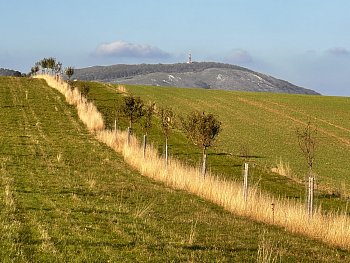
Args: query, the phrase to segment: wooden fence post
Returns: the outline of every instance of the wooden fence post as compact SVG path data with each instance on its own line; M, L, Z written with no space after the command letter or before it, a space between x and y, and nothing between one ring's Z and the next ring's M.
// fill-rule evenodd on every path
M314 189L314 177L309 177L308 186L308 216L311 217L312 217L313 213L313 205Z
M243 190L244 200L247 201L248 195L248 170L249 166L248 163L245 163L244 166L244 188Z
M146 154L147 139L147 135L145 134L144 133L143 140L143 158L145 158Z
M202 171L202 176L205 177L206 173L206 169L207 155L205 152L203 155Z
M168 166L168 139L166 136L165 147L165 158L166 170Z
M127 141L128 147L130 144L132 130L131 127L128 127L127 134L128 132Z

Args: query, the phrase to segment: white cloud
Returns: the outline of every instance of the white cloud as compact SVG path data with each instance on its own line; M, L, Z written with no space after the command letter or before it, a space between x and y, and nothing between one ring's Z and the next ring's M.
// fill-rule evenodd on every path
M328 49L327 52L333 55L341 56L344 55L348 55L350 54L349 50L345 49L347 48L341 47L335 47Z
M130 43L122 40L118 40L110 43L105 43L100 45L95 51L95 55L99 56L110 57L138 58L169 58L170 54L156 47L150 46L150 45Z

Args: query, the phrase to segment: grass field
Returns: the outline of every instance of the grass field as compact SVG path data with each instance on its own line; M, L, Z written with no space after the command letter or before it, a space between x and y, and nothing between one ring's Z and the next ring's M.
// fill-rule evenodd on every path
M3 262L153 262L180 262L255 262L258 258L258 251L270 251L284 262L342 262L350 260L349 253L301 236L290 234L280 228L257 223L233 215L216 206L184 192L173 190L142 176L127 166L115 152L95 140L78 119L75 109L65 103L63 97L40 80L13 78L0 78L0 146L1 176L0 201L1 205L0 224L0 257Z
M315 168L317 178L316 205L322 205L323 210L345 210L348 205L350 175L348 171L349 165L346 158L349 153L349 145L347 145L347 126L349 122L346 118L346 111L349 107L347 98L277 94L236 92L139 86L127 86L127 90L132 94L143 97L144 101L155 101L158 106L172 106L177 115L183 115L193 110L204 110L215 113L223 123L223 130L215 146L209 152L209 164L210 170L229 179L242 180L242 165L245 160L251 163L251 184L258 185L263 190L278 196L303 200L305 193L305 189L302 181L307 170L307 165L298 147L296 128L302 127L309 119L318 126L318 141ZM93 100L104 116L107 127L112 128L114 124L115 112L115 106L122 103L122 94L117 91L117 87L109 84L89 83L90 89L89 97ZM198 165L201 158L201 151L190 144L181 131L175 130L170 139L172 155L192 165ZM158 146L159 152L163 151L163 137L159 127L159 120L155 119L155 123L150 135L151 141ZM270 171L281 161L289 165L291 170L289 177L281 176ZM121 118L118 122L119 127L123 129L127 127L127 122ZM136 133L141 137L142 129L136 125ZM248 154L251 158L242 158L243 153ZM328 112L323 115L323 108Z
M346 98L262 93L248 93L210 90L155 88L143 86L128 86L127 88L130 92L147 100L151 100L162 106L172 106L178 114L185 114L192 110L208 111L214 113L222 120L224 128L217 145L217 151L239 156L241 147L246 145L249 150L251 156L256 156L254 162L272 167L280 158L289 163L294 175L301 179L306 170L305 162L299 151L295 132L297 127L302 127L310 119L318 128L318 146L315 167L321 185L328 187L339 187L343 184L350 185L350 170L346 160L350 152L350 121L347 114L350 110L350 100Z

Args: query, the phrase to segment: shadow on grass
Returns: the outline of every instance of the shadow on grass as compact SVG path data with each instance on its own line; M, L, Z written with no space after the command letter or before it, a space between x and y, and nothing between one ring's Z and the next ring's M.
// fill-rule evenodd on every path
M214 250L218 250L223 251L229 253L243 251L249 251L253 252L257 251L257 248L234 248L222 247L210 246L192 245L187 245L189 246L184 246L183 248L194 251L203 251Z
M267 158L265 156L253 155L235 155L236 157L248 159L263 159Z
M96 242L79 239L73 240L61 240L56 238L52 238L54 242L55 245L60 246L66 247L69 246L82 246L86 248L89 247L111 247L116 249L129 248L135 247L137 244L137 242L133 241L123 243L119 243L114 240L108 241L96 241Z

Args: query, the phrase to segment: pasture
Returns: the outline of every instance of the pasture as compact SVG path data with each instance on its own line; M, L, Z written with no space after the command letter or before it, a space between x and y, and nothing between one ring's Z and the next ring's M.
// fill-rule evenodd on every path
M267 225L236 216L211 203L183 191L175 190L142 176L123 161L122 157L95 139L78 119L76 109L66 104L62 95L46 85L44 81L24 78L0 78L0 132L1 190L0 197L1 208L0 223L0 256L3 262L121 262L149 261L218 262L237 261L256 262L258 258L258 251L265 249L284 262L330 262L343 262L350 259L348 252L299 235L287 233L283 228Z
M314 168L316 175L316 205L325 210L344 211L348 205L350 178L350 166L346 159L350 152L350 123L347 117L347 113L350 109L349 98L343 98L303 95L239 92L195 89L140 86L126 86L126 90L131 94L141 97L145 103L152 101L159 107L171 106L178 116L184 116L194 110L210 112L215 114L222 123L223 129L214 147L210 148L208 157L209 167L212 172L230 180L242 181L242 166L244 162L250 162L250 185L258 185L260 189L276 196L303 201L305 196L304 177L309 171L305 160L299 149L296 132L297 128L303 128L309 120L316 125L318 130L317 139L316 158ZM123 94L118 91L117 86L90 82L89 98L95 103L104 116L107 128L114 128L115 108L122 103ZM186 137L180 128L175 129L169 140L171 155L193 166L199 166L201 159L201 150L193 145ZM160 153L164 152L164 138L160 128L159 119L155 118L149 137ZM288 167L288 173L282 176L274 172L281 164L284 168ZM126 129L127 121L122 118L118 118L118 128ZM137 136L141 139L143 132L141 126L136 124L135 129Z

